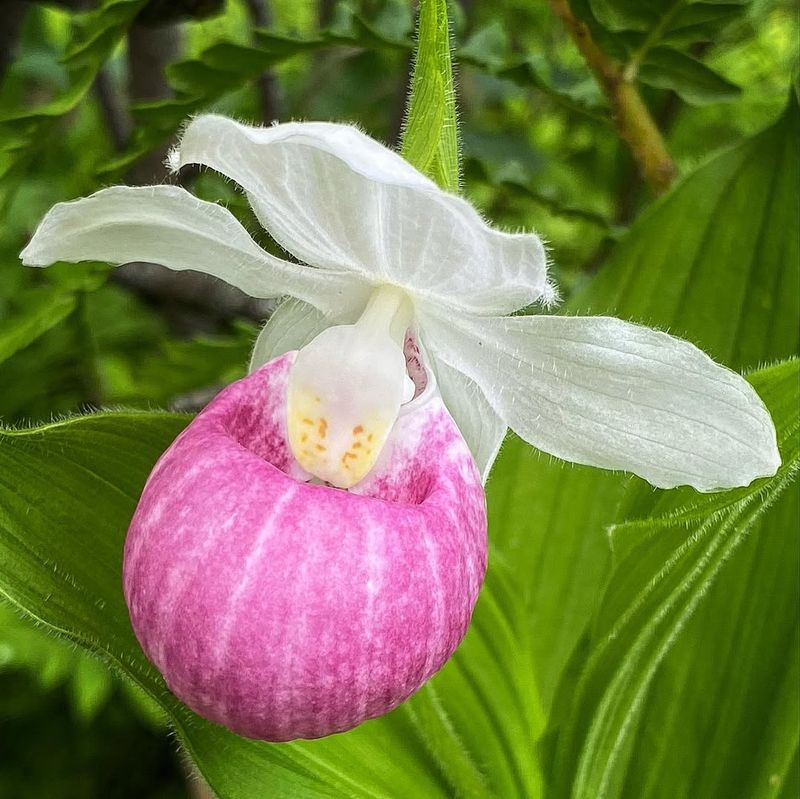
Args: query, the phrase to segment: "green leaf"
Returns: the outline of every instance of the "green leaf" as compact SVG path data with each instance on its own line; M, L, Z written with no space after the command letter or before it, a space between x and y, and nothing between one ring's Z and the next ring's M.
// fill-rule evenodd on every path
M6 142L5 134L22 128L22 123L35 123L47 118L60 116L72 110L87 92L95 76L148 0L104 0L96 9L74 15L75 32L64 60L70 71L69 86L59 95L43 104L31 107L28 103L15 108L5 109L0 117L0 141ZM33 141L29 134L37 129L28 124L25 142L29 146Z
M36 290L31 292L29 297L22 303L19 311L5 318L0 333L0 363L4 361L33 342L72 313L77 305L74 294L57 291L46 291Z
M579 115L606 124L610 123L607 108L601 104L600 99L596 102L588 102L584 93L577 91L571 91L555 86L545 73L540 57L530 56L521 60L512 61L499 68L495 69L495 74L499 77L509 79L519 86L525 88L534 88L554 101L559 105Z
M225 95L256 79L265 71L295 56L337 46L367 48L373 50L411 50L411 39L395 38L342 7L344 17L327 29L311 37L288 36L261 29L252 30L253 45L224 40L210 44L197 57L178 61L168 66L167 76L176 93L174 98L134 104L130 110L138 125L130 145L119 155L99 168L99 175L106 179L110 176L120 176L137 160L175 134L187 117L212 104Z
M592 13L598 22L610 31L639 30L647 30L658 18L663 3L641 3L636 0L589 0L589 5Z
M800 203L796 188L800 179L800 158L795 144L800 136L800 106L792 96L784 114L775 125L705 163L644 214L623 240L597 279L570 306L571 312L611 313L665 328L698 344L716 359L736 369L753 368L768 360L787 359L800 350L800 283L797 279L800 260L800 240L796 234Z
M337 20L326 29L307 37L285 35L262 29L254 29L252 45L223 40L210 44L194 58L180 60L167 67L167 76L176 96L169 99L133 104L131 112L137 123L131 143L122 153L99 166L98 174L105 181L120 177L137 160L172 137L189 116L220 100L223 96L254 80L265 71L296 56L334 47L355 47L378 51L411 51L414 43L402 31L403 26L393 25L388 28L371 23L341 4L337 9ZM598 106L588 104L581 94L557 87L532 57L521 61L507 50L503 30L491 24L477 33L456 52L456 59L514 81L517 85L543 92L568 111L608 123L606 111ZM426 151L423 160L434 158L436 149L435 130L420 129L419 149ZM457 163L458 149L453 150L451 136L445 157ZM439 77L433 77L436 91L443 95L447 82L439 86ZM444 61L435 59L431 67L438 69ZM443 38L447 28L433 32ZM19 146L24 146L26 140L23 136ZM456 117L453 113L450 117L453 125Z
M504 66L509 60L511 48L510 40L504 27L500 21L496 20L474 32L470 37L458 50L458 60L494 69Z
M82 661L90 657L66 642L35 628L7 603L0 600L0 673L12 669L24 669L36 679L40 686L46 690L75 677Z
M75 35L64 58L69 74L67 87L45 103L32 106L27 97L18 107L4 108L0 116L0 177L6 183L16 184L26 176L26 167L40 150L45 147L58 119L75 109L90 89L95 78L145 4L147 0L103 0L96 9L74 15Z
M112 403L137 404L154 402L176 408L175 399L203 388L216 389L243 376L257 331L254 326L239 324L229 335L201 336L188 340L160 339L156 346L147 347L138 352L130 353L115 351L101 356L99 367L107 400Z
M651 31L658 28L662 32L690 24L696 19L714 15L719 19L720 13L728 15L733 8L741 16L750 0L720 0L654 0L644 3L634 0L588 0L593 16L603 27L612 32L631 31ZM721 5L725 11L714 10Z
M611 535L618 562L592 627L591 654L576 686L566 685L573 710L562 731L554 774L556 795L580 797L621 796L634 772L635 796L731 796L738 783L731 778L748 760L730 761L732 753L715 736L705 740L705 757L709 762L705 773L691 770L666 784L659 784L656 758L643 769L635 764L641 747L642 721L657 685L655 675L718 575L749 535L770 536L770 530L753 531L754 524L777 502L800 468L800 362L793 360L755 373L751 379L771 412L776 425L783 463L775 477L757 481L753 485L717 496L700 496L688 489L665 494L649 517L613 527ZM740 636L759 642L760 630L747 605L759 602L758 591L769 597L772 587L738 585L738 591L725 596L730 608L742 612ZM710 674L702 687L710 701L718 702L716 723L729 732L735 719L728 702L739 703L738 695L718 692ZM775 704L774 687L742 680L749 691L761 691L760 700L780 713L784 691ZM755 752L767 729L762 718L750 718L748 736ZM780 745L788 748L787 766L798 747L798 726L790 724ZM739 658L730 662L734 672L749 668L752 664ZM789 675L796 670L800 653L789 654ZM790 697L800 696L800 685L787 686ZM766 780L752 795L761 795L770 785ZM788 610L789 621L796 621L797 609ZM660 755L669 755L670 748L657 745ZM731 657L724 647L717 650L718 656ZM652 759L654 747L651 743L647 750ZM771 760L772 751L759 753ZM670 702L680 701L673 693Z
M367 723L349 733L315 741L273 745L242 739L195 716L172 696L135 641L122 594L120 572L125 531L146 478L156 459L190 418L166 413L118 412L79 417L34 429L0 430L0 593L25 615L98 656L138 686L165 711L196 767L220 797L238 799L278 796L391 798L468 796L530 799L541 794L540 773L532 750L544 723L531 674L530 648L525 617L500 563L493 565L466 640L444 670L411 701L388 716Z
M87 722L94 718L109 699L113 686L111 674L103 664L81 652L72 682L72 699L76 713L82 721Z
M257 29L254 33L255 46L223 41L213 44L204 50L198 58L179 61L167 67L167 75L171 83L179 92L202 97L212 97L221 92L229 91L239 80L255 78L265 70L295 55L316 50L329 45L329 39L325 37L303 38L284 36Z
M652 206L617 244L610 261L568 307L569 312L613 315L661 327L698 344L723 363L739 369L793 356L800 342L800 289L797 220L800 216L796 187L800 181L796 143L800 135L800 116L795 100L775 126L703 165ZM491 537L497 553L511 565L529 609L536 678L545 708L550 706L557 681L588 624L612 566L604 528L630 515L628 496L644 497L636 515L645 516L657 493L630 477L556 462L512 437L506 443L487 487Z
M147 0L103 0L98 7L77 16L75 36L65 55L65 62L72 66L85 66L94 69L98 63L104 61L118 42L121 35L125 33L147 3Z
M450 34L446 0L423 0L420 5L413 75L401 150L406 159L448 191L457 193L460 185L460 170L456 105L450 45Z
M0 672L11 669L24 669L35 677L43 688L48 689L68 680L73 705L76 716L83 721L89 721L98 712L108 699L112 688L112 678L108 669L82 650L59 638L34 627L13 610L7 602L0 601Z
M741 89L698 60L671 48L661 47L650 51L638 72L639 81L655 87L674 90L687 103L698 106L735 100L741 93Z
M705 3L692 3L680 8L674 16L668 30L663 33L662 43L674 46L688 46L694 43L716 39L720 34L721 30L727 25L741 19L748 11L748 4L739 2L709 2Z
M717 38L722 27L742 18L747 12L750 0L723 2L715 0L656 0L644 3L633 0L576 0L576 12L589 26L601 49L624 64L626 77L637 77L644 83L658 88L673 89L687 102L695 106L736 99L740 89L690 55L676 48L686 49L695 44Z

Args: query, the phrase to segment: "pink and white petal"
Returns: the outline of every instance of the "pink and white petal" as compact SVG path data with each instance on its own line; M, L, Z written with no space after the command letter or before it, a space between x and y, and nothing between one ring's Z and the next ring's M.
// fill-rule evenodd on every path
M387 148L351 126L329 123L290 123L266 128L245 126L221 116L209 115L190 121L172 159L174 168L191 163L204 164L235 180L245 190L262 224L284 248L306 263L328 269L347 269L375 283L392 283L409 289L415 295L433 297L445 304L478 313L508 313L547 295L546 257L542 242L533 234L510 234L490 228L467 201L446 193Z
M567 461L634 472L659 488L688 484L703 492L750 484L753 479L774 474L780 463L773 423L759 396L741 376L718 364L690 343L649 328L606 317L531 316L508 318L445 318L421 310L421 323L433 355L472 378L511 428L535 447Z
M358 292L359 281L349 273L317 270L276 258L259 247L232 214L222 206L198 199L180 187L163 185L142 187L115 187L102 190L88 197L55 205L45 216L20 258L26 266L47 266L58 261L77 262L95 260L117 265L139 261L159 264L175 270L194 270L215 276L255 297L266 298L289 294L303 299L325 310L345 307Z
M299 481L287 441L285 412L287 377L295 353L289 353L223 391L190 425L162 457L147 482L125 545L124 590L135 632L148 656L164 675L170 688L195 711L244 735L271 740L316 737L346 729L393 708L409 696L447 660L465 634L486 567L486 520L483 490L470 453L438 397L428 395L415 411L404 414L373 472L355 493Z

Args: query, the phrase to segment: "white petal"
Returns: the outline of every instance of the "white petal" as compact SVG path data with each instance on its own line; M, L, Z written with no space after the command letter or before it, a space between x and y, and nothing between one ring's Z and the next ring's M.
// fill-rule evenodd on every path
M273 359L288 352L301 349L326 328L338 324L352 323L357 317L357 312L349 317L331 316L325 314L313 306L300 300L288 298L277 307L257 337L251 357L249 368L251 373Z
M468 375L480 385L495 409L520 436L542 450L567 461L634 472L656 486L666 488L688 483L702 492L749 484L753 479L774 474L780 462L773 422L757 394L741 376L717 364L692 344L648 328L605 317L578 318L546 316L485 319L442 318L427 311L421 312L427 343L436 356Z
M437 376L437 383L444 402L471 451L484 482L488 479L490 470L498 454L508 428L505 423L488 402L482 391L474 381L440 360L434 360L434 366Z
M215 276L255 297L265 298L288 294L304 299L324 309L343 308L355 300L363 301L364 291L351 274L318 270L284 261L267 253L258 246L231 213L221 206L200 200L178 186L152 186L148 187L116 187L102 190L86 198L56 205L47 213L21 257L24 264L30 266L46 266L58 261L74 262L96 260L118 265L138 261L160 264L175 270L195 270Z
M534 234L510 234L491 229L468 202L440 190L397 155L353 127L330 123L292 123L265 128L248 127L223 117L208 115L191 121L171 161L175 168L192 162L207 165L238 182L246 191L261 222L284 248L306 263L329 269L345 269L357 272L376 283L395 283L417 296L436 297L440 302L478 313L506 313L530 304L547 292L546 257L541 241Z

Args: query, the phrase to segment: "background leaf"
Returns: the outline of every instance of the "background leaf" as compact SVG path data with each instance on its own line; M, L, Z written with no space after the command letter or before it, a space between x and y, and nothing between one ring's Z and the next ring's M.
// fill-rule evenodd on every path
M0 363L30 344L64 319L75 309L77 303L73 294L61 292L36 291L27 296L19 298L21 307L16 312L6 317L3 327L0 331Z
M76 28L75 37L64 57L67 68L67 87L51 99L33 107L27 102L16 107L4 107L0 113L0 177L7 178L14 173L21 174L36 152L47 142L49 129L57 118L72 111L91 88L93 81L107 59L145 4L147 0L103 0L99 7L75 17Z
M561 731L554 773L555 795L583 797L614 796L669 796L674 794L720 796L733 795L748 775L774 712L779 713L787 695L775 695L775 686L748 679L752 691L761 689L761 696L747 703L762 705L758 712L747 717L747 730L740 727L741 696L735 675L726 675L727 701L721 702L717 724L724 723L727 734L722 738L713 735L705 740L702 772L688 768L665 783L659 777L663 763L676 749L672 735L686 733L675 717L685 715L673 707L658 729L669 745L658 739L647 746L651 759L645 771L637 761L643 743L642 716L647 713L657 717L664 713L664 697L655 697L655 707L648 702L656 673L727 561L733 557L767 509L777 505L800 466L800 362L795 360L752 374L752 380L775 420L783 463L775 477L717 496L699 496L688 489L667 493L646 518L611 528L612 547L619 558L591 628L590 655L576 685L563 685L571 711ZM755 645L752 656L770 651L757 624L747 624L751 605L760 603L759 585L739 585L739 591L726 597L740 639ZM770 620L778 627L797 622L798 591L772 598ZM783 767L775 773L777 780L762 776L752 795L762 795L784 779L799 742L790 735L781 742L789 750ZM691 670L694 682L704 670L695 661L695 653L679 649L672 657L672 668ZM703 687L711 698L725 690L716 686L719 664L714 673L708 675ZM755 664L738 656L734 672L747 671ZM788 655L787 674L796 672L797 652ZM720 638L713 658L730 651ZM767 538L771 532L762 528L757 534ZM800 696L800 686L796 686L791 699ZM669 700L674 703L680 694L672 693ZM790 559L797 571L800 561ZM733 727L741 737L729 735Z
M667 328L691 339L722 361L740 369L797 352L800 321L798 237L784 235L797 226L798 108L793 100L781 120L760 135L708 162L652 207L621 242L608 266L569 305L571 312L612 313ZM797 615L779 610L797 590L798 572L790 568L797 551L797 504L785 500L766 513L726 568L660 669L650 695L647 719L637 742L645 750L633 758L626 791L609 795L651 796L674 795L678 772L693 783L688 795L715 795L701 779L704 774L715 789L736 783L736 759L754 743L749 730L764 729L774 706L746 701L757 671L764 680L781 682L794 665L780 658L786 641L793 640ZM613 571L604 528L627 518L645 517L655 508L662 494L631 478L556 464L534 455L514 440L507 443L489 487L496 549L513 565L529 606L537 677L545 708L549 708L560 674L567 694L590 649L575 649L589 628L599 593ZM733 721L717 733L718 753L708 749L708 737L715 728L717 708L704 701L719 669L718 652L725 652L725 664L749 662L754 670L746 673L726 667L731 694L739 697ZM754 594L780 626L767 637L743 634L728 609L735 596L743 603ZM662 740L661 760L653 760L649 741ZM551 724L556 728L565 711L556 708ZM572 669L563 671L572 652L576 652ZM710 636L717 642L712 650L702 642ZM691 751L692 767L684 762Z
M734 99L740 94L740 88L720 75L697 59L673 49L667 48L657 48L648 52L642 65L638 71L639 80L649 85L665 89L672 89L687 102L696 105L703 105L729 101Z
M740 87L703 61L703 57L709 49L709 45L726 25L741 23L751 9L750 0L739 2L722 2L698 0L659 0L642 4L631 0L579 0L575 5L576 11L590 27L593 37L605 52L623 65L622 75L625 80L676 92L683 100L693 105L703 105L731 101L740 93Z

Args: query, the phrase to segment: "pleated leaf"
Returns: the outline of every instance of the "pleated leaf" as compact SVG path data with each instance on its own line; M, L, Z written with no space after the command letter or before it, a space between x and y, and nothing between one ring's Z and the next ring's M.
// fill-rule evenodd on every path
M765 132L710 160L649 209L617 247L609 263L568 308L575 313L607 313L657 326L696 342L719 361L739 370L794 355L800 335L800 258L797 235L799 166L796 144L800 130L797 104L793 98L783 118ZM751 524L750 533L715 578L660 664L647 697L635 755L626 762L623 788L609 795L648 797L739 795L733 788L742 778L755 748L768 747L761 762L792 756L792 739L771 740L790 724L779 686L789 686L796 664L788 655L797 630L798 554L798 500L793 487ZM536 676L545 709L550 709L559 680L564 698L591 654L587 636L604 587L613 571L607 527L657 513L663 495L633 478L560 464L535 454L515 439L506 444L489 485L490 531L498 551L511 565L528 605ZM553 711L551 736L556 736L571 712L561 704ZM574 730L576 748L590 742ZM724 504L727 494L713 495Z
M718 576L750 535L778 537L777 531L755 525L774 505L778 511L784 492L794 480L800 460L800 362L792 360L756 373L751 378L771 411L776 424L783 463L775 477L717 496L679 490L663 495L649 517L612 527L610 535L617 564L591 630L590 655L576 686L568 679L561 685L571 709L560 733L554 773L555 795L576 797L697 795L702 796L736 796L736 788L755 771L762 773L753 796L760 796L783 779L798 746L798 725L783 725L783 737L771 743L786 754L775 759L776 751L745 747L739 758L732 759L731 732L749 735L754 743L770 738L769 714L757 713L748 719L749 730L741 730L736 710L730 711L729 703L739 704L741 687L734 681L730 692L717 690L718 681L728 681L728 672L750 671L751 664L741 657L732 658L728 643L714 648L716 679L692 660L693 651L672 649ZM702 675L707 704L716 709L715 725L726 730L720 737L711 730L702 743L702 761L714 776L685 767L698 757L693 751L678 770L663 769L664 760L681 749L671 717L698 716L699 695L681 707L686 691L671 692L673 706L663 724L648 731L647 714L653 717L668 710L656 693L675 680L657 681L655 677L668 655L672 655L671 669L691 670L695 681ZM766 593L780 623L797 618L784 604L798 597L796 591L773 597L771 584L739 585L758 604ZM736 593L726 595L742 639L759 641L759 623ZM779 687L751 679L750 690L768 706L776 700ZM787 662L772 661L773 669L796 671L797 653L786 652ZM800 700L800 685L778 700ZM774 776L758 759L774 762ZM665 747L659 738L665 734L671 746Z

